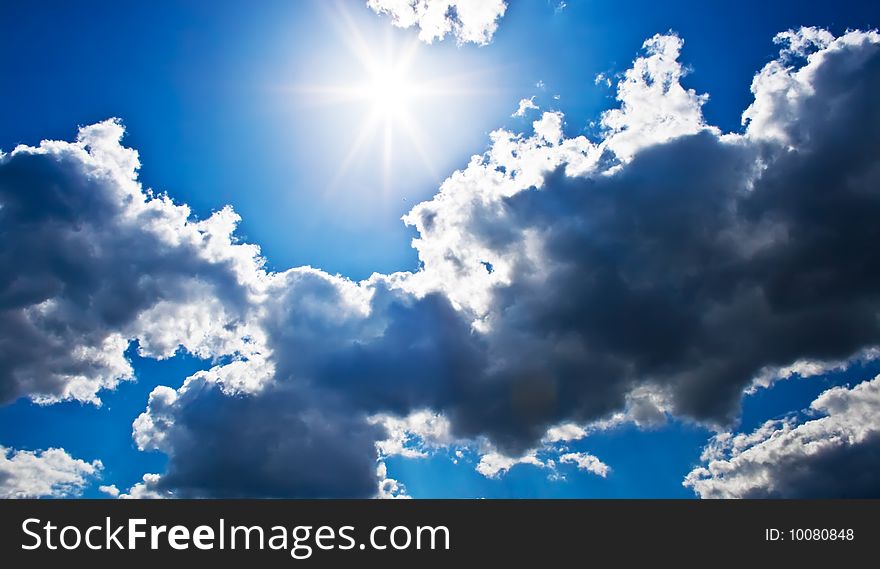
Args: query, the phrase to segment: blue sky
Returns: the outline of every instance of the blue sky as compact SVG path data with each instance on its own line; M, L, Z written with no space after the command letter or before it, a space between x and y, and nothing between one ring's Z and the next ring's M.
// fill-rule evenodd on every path
M710 96L701 109L705 124L746 136L740 117L756 98L749 88L756 73L780 55L772 37L788 29L817 25L838 37L852 29L869 30L880 25L878 8L866 2L803 3L794 1L725 3L570 0L564 5L543 0L510 0L488 44L457 43L452 35L429 44L418 40L418 29L392 26L388 14L378 15L363 2L286 1L121 3L92 0L84 3L53 2L51 7L21 2L6 6L0 27L2 101L0 108L0 149L7 153L20 144L35 146L42 140L74 140L79 127L118 117L125 125L123 144L139 152L141 184L191 207L195 219L206 219L229 204L241 218L236 234L240 242L258 244L270 272L307 265L357 281L376 273L419 270L425 264L411 244L421 227L407 226L399 219L419 203L432 199L447 176L490 148L490 132L502 128L529 136L542 111L564 113L563 135L602 140L601 112L617 106L615 86L650 36L672 32L685 41L678 60L686 71L682 86ZM384 457L388 473L414 497L695 497L694 489L681 485L715 431L703 410L691 412L683 401L667 407L664 425L639 426L631 421L564 443L552 466L517 465L493 478L475 471L496 427L480 429L462 419L461 442L428 449L428 458ZM62 447L70 456L103 462L102 474L81 484L81 496L101 498L100 484L129 489L146 473L163 473L168 467L167 450L139 450L132 438L132 422L147 409L149 394L159 385L179 389L185 378L239 356L239 352L196 356L183 349L164 361L138 354L135 341L125 352L138 380L100 391L101 406L70 399L40 406L24 395L0 407L0 445L23 451ZM449 93L433 94L409 109L420 135L410 140L396 124L392 153L385 153L382 129L370 130L358 151L351 151L367 109L361 101L335 101L320 89L370 79L351 44L353 28L374 55L412 48L416 58L408 78L451 86ZM880 363L870 359L803 379L794 377L742 398L742 410L727 427L744 434L770 420L795 416L829 388L855 385L880 373ZM842 324L840 336L854 339L844 346L829 340L827 349L809 340L762 362L782 367L799 359L837 361L874 346L870 333L860 336ZM558 462L563 452L592 454L611 469L605 477ZM521 99L533 97L540 109L523 117L511 116ZM563 421L596 418L581 409ZM467 414L451 404L448 415ZM173 472L191 472L178 464Z
M673 29L685 40L682 60L693 69L685 84L711 96L704 110L708 121L726 130L740 130L740 116L752 99L749 88L754 73L776 54L771 38L780 31L805 25L825 26L835 32L876 27L877 10L866 3L740 2L730 6L678 0L661 5L633 0L623 2L571 1L558 13L553 2L512 2L490 47L444 41L420 48L420 56L454 74L475 72L483 92L439 102L425 114L442 113L445 127L432 155L436 177L419 167L398 167L389 197L382 196L380 170L367 166L350 174L334 197L325 199L326 176L347 148L333 141L350 136L354 125L334 107L316 107L309 98L283 89L313 82L325 61L341 61L340 68L356 66L355 59L343 46L335 10L320 1L241 3L165 2L152 6L93 1L89 10L60 1L50 12L21 2L10 7L2 40L5 51L26 50L28 57L4 61L4 77L16 79L0 112L2 147L73 137L78 126L117 116L126 122L128 143L141 153L143 183L190 205L201 217L230 203L243 218L240 233L261 246L271 265L280 269L307 264L361 279L372 273L414 269L417 260L408 243L414 234L397 221L414 203L432 197L443 178L486 148L488 132L505 125L523 131L529 124L509 118L521 98L535 95L538 102L565 111L568 133L577 134L612 104L613 90L593 84L597 73L615 74L626 70L645 38ZM401 44L414 39L413 30L395 29L357 1L342 4L366 37L381 42L389 34Z

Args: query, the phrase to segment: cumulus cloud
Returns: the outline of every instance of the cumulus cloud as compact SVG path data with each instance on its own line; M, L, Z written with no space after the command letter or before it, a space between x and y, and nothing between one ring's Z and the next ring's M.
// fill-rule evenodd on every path
M75 143L45 141L37 147L20 146L0 157L0 338L0 403L26 396L43 403L66 399L99 403L98 391L132 378L132 369L124 354L131 340L139 340L141 355L163 358L172 355L180 346L201 357L215 357L247 351L241 327L258 272L257 247L234 243L231 235L238 218L228 207L201 221L191 220L189 208L144 190L137 181L138 153L118 144L124 130L118 121L112 120L82 128Z
M808 413L819 418L800 422L794 417L767 422L752 433L722 433L715 436L704 450L701 460L708 464L693 469L683 482L702 498L880 498L880 375L853 388L837 387L827 390L812 402Z
M505 13L507 6L505 0L367 0L367 5L377 13L390 16L394 25L402 28L419 27L419 39L429 44L436 40L442 40L448 35L453 35L460 44L471 43L486 45L491 41L498 25L498 21Z
M15 450L0 445L0 498L20 498L67 497L79 495L88 485L100 475L103 466L100 460L89 462L73 457L63 449L57 448L35 451Z
M304 267L272 275L259 321L271 359L269 367L254 359L223 364L189 378L179 390L159 386L151 395L148 409L133 423L133 436L140 449L158 449L169 455L169 466L160 484L182 496L220 495L225 496L254 495L301 497L373 496L376 492L376 450L393 451L395 426L387 417L408 415L411 410L430 407L424 403L446 398L467 375L468 369L479 369L480 352L468 325L442 296L432 293L419 298L401 289L394 276L377 276L362 284ZM226 369L233 364L271 370L269 375L253 390L229 396ZM444 423L426 416L409 421L427 421L425 435L442 436Z
M234 240L235 214L228 208L203 221L193 220L187 208L139 187L136 154L120 144L121 127L113 121L85 129L76 143L47 142L36 148L23 147L0 159L0 232L35 238L0 240L0 263L15 269L0 272L0 332L4 340L0 383L6 400L18 397L95 400L99 390L131 375L123 350L134 339L146 355L164 358L180 348L215 359L214 366L172 386L157 387L132 430L137 447L166 453L168 470L148 483L158 492L180 496L354 497L393 491L387 473L377 472L377 455L418 454L459 441L478 441L482 450L478 470L493 477L522 462L553 470L564 451L552 445L622 421L652 426L672 415L720 426L735 420L741 397L758 376L802 362L841 362L880 344L878 236L880 157L880 35L855 31L833 39L811 28L781 36L782 53L756 76L744 132L723 134L701 116L706 97L682 86L681 39L671 34L652 37L618 86L619 107L603 114L601 138L566 137L562 113L544 113L532 125L533 135L495 130L488 151L448 178L433 199L418 205L403 219L419 232L414 244L423 267L415 273L377 274L359 283L307 267L266 273L256 248ZM565 462L597 472L599 464L573 454Z
M762 370L786 366L800 360L837 361L878 343L878 283L875 216L878 212L878 106L875 101L880 55L877 33L850 32L805 57L801 67L767 67L809 87L782 98L756 79L755 100L746 116L773 101L773 130L797 133L798 149L767 135L753 118L744 134L722 134L704 122L699 110L704 98L678 85L684 71L675 59L682 42L672 35L652 38L619 89L622 108L605 114L606 137L597 143L582 139L558 139L547 118L528 139L503 131L493 133L493 148L447 180L435 198L416 207L405 219L420 231L415 245L426 270L418 275L471 313L487 341L493 380L479 382L480 395L452 403L452 420L459 431L487 433L513 450L528 448L549 425L568 419L581 424L619 412L639 390L659 395L641 410L658 418L669 412L709 423L727 423L736 416L742 392ZM483 401L504 402L486 408Z
M172 490L180 497L216 496L221 497L259 496L268 497L326 497L369 496L376 493L376 459L375 442L380 436L379 429L369 424L349 406L329 395L310 392L306 386L289 385L294 381L276 383L255 394L225 395L218 384L200 376L188 379L172 399L151 397L149 408L134 424L134 437L141 449L155 449L165 452L169 459L168 469L156 486L162 490Z

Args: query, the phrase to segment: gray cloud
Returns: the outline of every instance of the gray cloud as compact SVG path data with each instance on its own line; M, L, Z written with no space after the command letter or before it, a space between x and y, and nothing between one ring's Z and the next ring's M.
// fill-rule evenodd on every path
M157 484L158 489L172 490L177 497L199 496L236 497L252 496L309 498L326 497L370 496L377 491L375 441L382 435L377 428L369 424L344 401L337 401L292 384L276 383L251 396L224 394L216 384L199 380L191 381L173 399L163 401L160 407L156 397L152 399L148 412L173 418L173 424L163 431L162 441L154 446L169 455L169 467Z
M164 197L145 194L136 179L137 153L118 145L123 128L113 120L82 129L76 143L44 142L39 148L23 147L0 157L0 393L0 403L27 396L39 401L70 399L98 402L97 392L131 376L131 369L123 354L129 340L140 339L143 354L166 358L183 344L192 352L211 357L235 352L241 342L235 329L249 305L247 279L255 278L255 247L230 243L229 236L237 216L227 209L200 223L188 220L189 210Z
M492 379L474 383L479 393L447 404L459 432L488 434L517 453L531 445L547 426L565 420L592 421L621 408L628 392L646 384L663 392L674 414L720 425L736 417L743 390L762 369L782 367L800 359L840 360L880 341L880 282L877 217L880 212L880 109L874 96L880 84L880 51L877 34L854 33L819 46L802 69L774 62L756 78L752 121L744 135L723 135L692 114L704 99L654 79L640 91L629 81L620 90L630 125L617 116L607 138L597 147L586 146L578 159L603 164L623 133L627 148L639 148L630 158L618 156L605 169L588 166L586 175L571 176L569 169L585 167L563 154L565 143L537 143L498 136L492 154L446 184L437 198L417 207L408 219L422 232L418 246L427 271L443 275L442 286L453 298L460 282L473 279L483 260L504 274L487 289L487 300L474 308L486 324ZM665 77L679 77L667 57L678 53L654 37L648 55L662 58ZM689 108L673 129L677 135L667 140L654 122L667 123L664 108ZM516 178L531 180L535 162L550 172L528 188ZM643 111L638 105L665 96L677 100ZM494 154L500 141L512 145L516 152ZM784 99L775 91L787 83ZM650 137L638 137L643 124Z

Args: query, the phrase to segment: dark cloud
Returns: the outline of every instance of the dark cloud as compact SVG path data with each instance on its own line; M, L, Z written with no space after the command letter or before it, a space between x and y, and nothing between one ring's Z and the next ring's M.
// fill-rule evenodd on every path
M235 497L335 498L374 495L377 489L374 443L382 435L377 428L366 423L362 415L348 407L346 401L335 401L329 397L319 400L314 392L284 384L274 384L256 396L224 395L216 385L194 384L179 403L174 427L165 443L169 453L169 466L158 487L173 490L178 497L196 496Z
M880 108L875 95L880 84L880 51L876 43L864 41L829 51L809 79L814 91L796 103L798 114L783 125L799 145L793 148L749 136L722 137L709 129L644 148L612 175L569 177L558 167L540 186L505 198L495 207L475 207L462 227L482 246L488 260L515 258L509 284L495 288L489 310L492 331L486 336L496 360L478 395L447 403L458 427L471 434L488 433L517 453L534 444L547 426L565 420L592 421L621 408L627 392L641 384L653 385L665 393L674 413L721 425L735 419L743 391L762 369L784 366L799 360L838 360L880 342L880 250L872 244L880 241ZM527 238L538 252L527 258L510 253L523 250ZM436 224L444 204L430 211Z
M165 302L171 311L187 305L198 311L208 309L206 298L216 299L228 314L227 323L243 317L247 293L230 258L209 258L204 242L213 233L222 236L210 223L185 222L189 210L164 199L145 196L135 178L137 154L117 145L123 129L112 121L82 129L78 144L50 143L41 147L21 149L0 158L0 403L26 396L39 400L74 399L96 401L98 391L131 374L123 353L129 339L140 338L144 349L153 355L167 355L183 342L198 350L197 341L156 322L138 321ZM224 211L215 221L232 214Z
M445 297L433 293L421 299L388 288L387 282L374 282L368 302L370 317L366 319L357 300L345 294L361 292L357 285L316 271L295 269L280 275L270 291L269 307L261 325L267 337L266 347L272 355L270 376L248 393L225 394L224 365L190 380L177 392L164 387L155 391L148 410L134 423L135 439L143 449L155 448L168 454L170 464L159 486L181 496L245 496L310 498L367 497L377 494L376 442L386 437L383 428L368 419L373 413L386 412L402 414L462 395L455 390L484 367L475 337ZM259 375L247 369L245 375Z

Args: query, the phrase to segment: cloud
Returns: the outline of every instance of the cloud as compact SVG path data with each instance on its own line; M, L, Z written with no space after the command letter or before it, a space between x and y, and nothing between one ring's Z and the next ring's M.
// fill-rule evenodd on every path
M404 416L456 388L454 379L480 367L479 354L468 326L445 299L435 294L418 298L400 289L394 277L379 276L359 284L306 267L272 275L259 320L271 366L249 359L221 365L188 378L181 388L157 387L151 395L148 409L133 423L133 438L142 450L158 449L169 456L169 465L160 485L180 496L237 496L246 495L303 497L373 496L376 492L376 447L389 453L404 446L388 416ZM229 365L241 365L243 376L270 373L250 391L228 392ZM410 429L424 421L424 435L443 436L444 421L417 415L406 423Z
M563 480L564 476L559 471L559 464L574 464L578 470L591 473L606 479L611 470L609 466L593 455L585 452L565 452L565 447L557 447L551 444L545 444L544 446L530 450L519 456L509 456L496 450L489 449L484 451L475 469L480 474L491 479L498 479L505 475L515 466L525 464L544 469L548 472L548 480Z
M549 428L546 432L545 441L552 443L557 442L567 442L581 439L587 436L589 431L583 427L572 423L566 423L561 425Z
M655 387L651 386L643 386L635 388L626 395L625 403L622 409L602 418L583 424L568 422L553 426L547 429L541 441L546 446L556 443L564 443L584 439L592 433L611 430L625 424L632 424L644 429L659 427L665 424L670 413L670 406L668 395Z
M115 498L120 495L120 490L113 484L109 485L100 485L98 488L99 491L111 497Z
M451 434L449 421L444 417L430 411L422 410L410 414L402 418L389 415L377 415L368 419L371 424L381 424L388 437L377 442L376 446L380 456L401 456L409 458L421 458L427 456L426 451L449 446L453 443L454 439Z
M446 452L455 465L465 457L465 452L479 456L475 469L479 474L492 479L500 478L516 465L527 464L548 470L550 480L563 479L557 470L557 463L574 463L582 470L606 477L610 469L597 458L587 453L567 453L567 447L556 443L567 443L585 438L592 432L614 426L625 420L623 414L613 420L584 426L566 423L548 429L540 445L518 456L509 456L492 446L492 442L483 438L474 440L457 438L452 435L450 422L442 415L422 410L403 417L381 415L369 418L371 423L383 425L388 437L375 443L380 457L399 456L410 459L425 458L440 450ZM399 486L401 493L406 491L396 480L387 479L387 470L383 461L380 465L380 497L396 497L395 493Z
M578 469L595 474L605 479L610 471L610 467L591 454L578 452L580 453L568 453L564 454L559 457L559 462L575 464Z
M709 128L705 123L701 110L709 96L705 94L699 95L692 89L685 89L680 83L687 70L677 61L684 41L675 34L657 34L643 43L645 54L635 60L633 66L625 72L617 87L617 99L621 106L602 113L601 125L606 131L605 146L621 161L629 161L640 149ZM605 78L601 74L596 77L597 83Z
M419 411L404 417L382 415L369 418L371 423L383 425L388 438L375 443L380 457L399 456L410 459L421 459L441 450L450 455L450 459L455 465L465 457L465 452L479 456L475 471L488 478L497 479L507 474L511 468L526 463L549 471L548 478L554 480L563 479L557 469L557 463L572 463L582 470L606 477L610 468L594 456L587 453L567 452L567 447L557 443L566 443L586 438L591 432L611 428L631 418L622 413L612 419L583 426L567 423L549 428L538 446L518 456L509 456L493 446L491 441L483 437L475 440L456 438L451 435L449 419L429 411ZM387 476L387 470L384 463L380 463L380 497L392 497L389 491L403 486L394 480L384 481Z
M518 105L518 109L510 116L515 117L524 117L526 113L530 110L538 110L539 108L534 102L534 95L533 97L521 99Z
M814 377L834 372L844 371L856 363L866 363L880 358L880 349L872 347L864 350L847 359L835 361L831 360L822 361L812 360L799 360L789 365L781 367L771 367L763 370L753 378L752 383L745 392L751 395L761 389L771 388L775 382L796 376L802 378Z
M79 495L92 481L100 475L103 466L100 460L89 462L74 458L63 449L57 448L35 451L15 450L0 445L0 498L19 498L66 497Z
M168 454L168 469L156 486L162 490L173 490L178 497L229 497L252 496L275 497L325 497L370 496L376 493L375 463L376 459L375 443L380 437L379 429L369 424L356 411L331 397L293 385L271 385L256 394L226 396L218 385L202 376L188 379L172 401L152 397L148 409L134 425L134 436L141 449L156 449ZM152 430L147 432L140 427L148 421Z
M387 468L384 462L380 462L377 468L377 477L379 481L377 498L384 499L408 499L411 497L406 494L406 488L398 481L387 476Z
M824 391L810 406L809 415L823 415L819 418L798 423L794 417L767 422L752 433L734 434L727 432L716 435L704 450L702 458L706 465L693 469L683 483L702 498L880 498L880 380L879 375L852 388L837 387Z
M0 266L0 351L0 385L6 398L97 400L99 390L131 375L123 350L135 339L146 356L167 357L180 347L213 360L213 367L153 392L146 410L132 424L135 444L167 454L168 470L143 485L174 496L368 497L390 478L377 476L377 455L421 454L462 441L480 444L479 470L494 477L523 461L549 469L564 452L547 441L578 435L569 424L587 431L627 422L652 427L671 415L712 425L730 425L755 377L802 362L841 362L880 344L880 256L876 220L880 211L880 104L880 35L855 31L831 40L814 29L781 35L782 53L756 76L744 132L723 134L701 117L705 97L682 86L681 39L672 34L652 37L618 86L619 107L603 114L601 138L566 137L562 113L542 113L529 136L500 129L491 134L491 147L444 181L436 197L415 207L403 220L419 231L414 243L423 268L355 282L308 267L267 273L256 249L233 238L236 216L227 208L200 222L186 208L144 190L136 180L137 155L120 144L121 126L112 121L84 129L77 143L49 142L0 157Z
M390 15L393 25L403 28L419 27L419 39L429 44L436 40L443 40L447 34L454 35L459 44L472 43L483 45L490 43L498 25L498 21L505 13L507 6L505 0L367 0L367 5L378 14Z
M124 129L112 120L82 128L75 143L45 141L38 147L20 146L0 158L0 338L0 403L25 396L42 403L68 399L99 403L98 391L116 386L119 381L132 379L132 369L124 354L131 340L138 340L142 355L162 358L172 355L179 346L203 358L230 355L246 350L240 323L244 320L254 279L259 278L255 246L233 243L231 234L238 219L231 209L224 209L202 221L191 221L189 208L143 190L137 180L138 154L118 144Z
M142 481L135 484L125 493L119 493L118 489L115 496L120 499L159 499L174 498L173 492L168 490L164 490L160 487L161 475L152 473L143 474Z
M604 85L607 87L612 87L612 81L610 77L604 72L600 72L595 76L594 81L594 85Z
M680 86L679 38L653 37L620 88L621 110L605 114L608 131L598 144L582 138L557 138L544 128L527 138L503 131L494 132L492 149L446 180L434 200L418 205L405 219L420 232L415 244L425 269L416 276L472 314L488 345L491 380L478 381L470 396L447 405L454 431L486 434L513 455L531 447L548 426L567 421L582 424L615 415L639 392L660 393L655 418L669 413L711 424L727 424L735 418L744 389L761 371L805 360L838 362L879 343L878 264L876 217L880 212L878 188L879 108L873 95L880 81L880 39L875 32L851 32L808 56L802 67L767 65L785 77L772 80L772 88L784 80L810 84L786 97L777 96L762 80L755 80L755 102L746 115L773 99L773 122L751 120L744 134L723 134L705 123L699 111L703 98ZM768 136L762 125L787 137Z
M520 464L529 464L541 468L545 468L548 464L537 457L536 451L530 451L518 457L511 457L498 452L490 452L483 455L475 470L486 478L498 478L502 475L507 473L513 466Z

